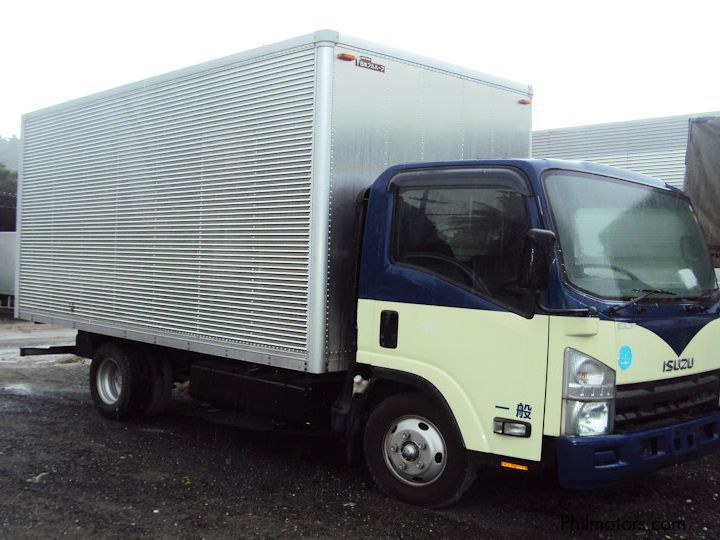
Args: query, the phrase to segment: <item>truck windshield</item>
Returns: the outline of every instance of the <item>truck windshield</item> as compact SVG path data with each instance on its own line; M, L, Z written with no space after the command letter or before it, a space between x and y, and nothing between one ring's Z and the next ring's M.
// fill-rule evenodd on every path
M677 194L626 181L585 173L557 170L547 174L544 181L557 231L565 277L573 285L596 296L612 299L628 299L639 296L638 290L660 289L674 294L654 294L651 299L699 298L715 288L717 283L703 235L689 201Z

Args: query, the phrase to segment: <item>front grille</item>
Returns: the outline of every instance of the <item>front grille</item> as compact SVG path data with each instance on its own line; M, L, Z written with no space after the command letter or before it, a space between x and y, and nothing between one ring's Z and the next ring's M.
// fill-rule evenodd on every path
M659 427L663 425L696 417L717 410L720 391L720 371L713 371L673 379L632 384L618 386L616 396L615 432L623 432L642 428Z

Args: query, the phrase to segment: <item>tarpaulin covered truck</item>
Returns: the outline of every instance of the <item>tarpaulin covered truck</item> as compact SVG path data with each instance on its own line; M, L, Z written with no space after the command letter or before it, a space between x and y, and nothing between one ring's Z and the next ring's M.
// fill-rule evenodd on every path
M592 164L528 159L531 88L325 31L195 67L25 115L23 129L18 316L28 319L77 327L76 353L92 358L89 387L97 410L115 420L162 411L174 381L188 382L193 397L313 429L333 430L352 450L362 448L373 477L385 491L411 503L436 506L453 502L470 486L478 463L524 472L552 470L566 487L589 488L665 466L716 448L720 443L720 370L717 286L703 236L686 196L653 178Z
M696 210L698 218L704 230L713 260L715 268L720 268L720 117L715 116L700 117L690 118L688 122L688 142L686 154L686 168L684 186L684 191L692 201Z

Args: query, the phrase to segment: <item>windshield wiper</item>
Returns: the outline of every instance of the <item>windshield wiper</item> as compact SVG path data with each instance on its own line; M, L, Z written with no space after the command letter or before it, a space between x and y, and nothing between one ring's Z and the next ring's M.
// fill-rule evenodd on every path
M720 289L718 288L710 288L712 289L703 290L698 297L699 299L704 300L712 300L716 295Z
M664 294L669 295L676 296L676 293L669 291L661 289L633 289L633 291L643 293L638 296L631 299L623 303L618 305L612 306L604 312L608 315L614 315L618 311L636 303L652 295L657 294Z
M717 301L717 294L720 289L716 288L701 291L699 295L694 297L683 297L682 299L693 303L684 307L685 311L689 313L700 312L700 313L707 312L710 307Z

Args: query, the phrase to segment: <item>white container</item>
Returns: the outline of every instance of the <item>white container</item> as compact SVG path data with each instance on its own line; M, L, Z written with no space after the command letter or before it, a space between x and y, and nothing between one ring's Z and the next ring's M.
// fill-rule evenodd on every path
M315 373L343 370L354 355L356 240L354 233L356 197L388 166L399 162L529 156L531 108L518 102L532 97L529 87L374 45L330 31L321 32L193 67L24 115L20 210L21 235L18 313L20 318L70 325L82 330Z

